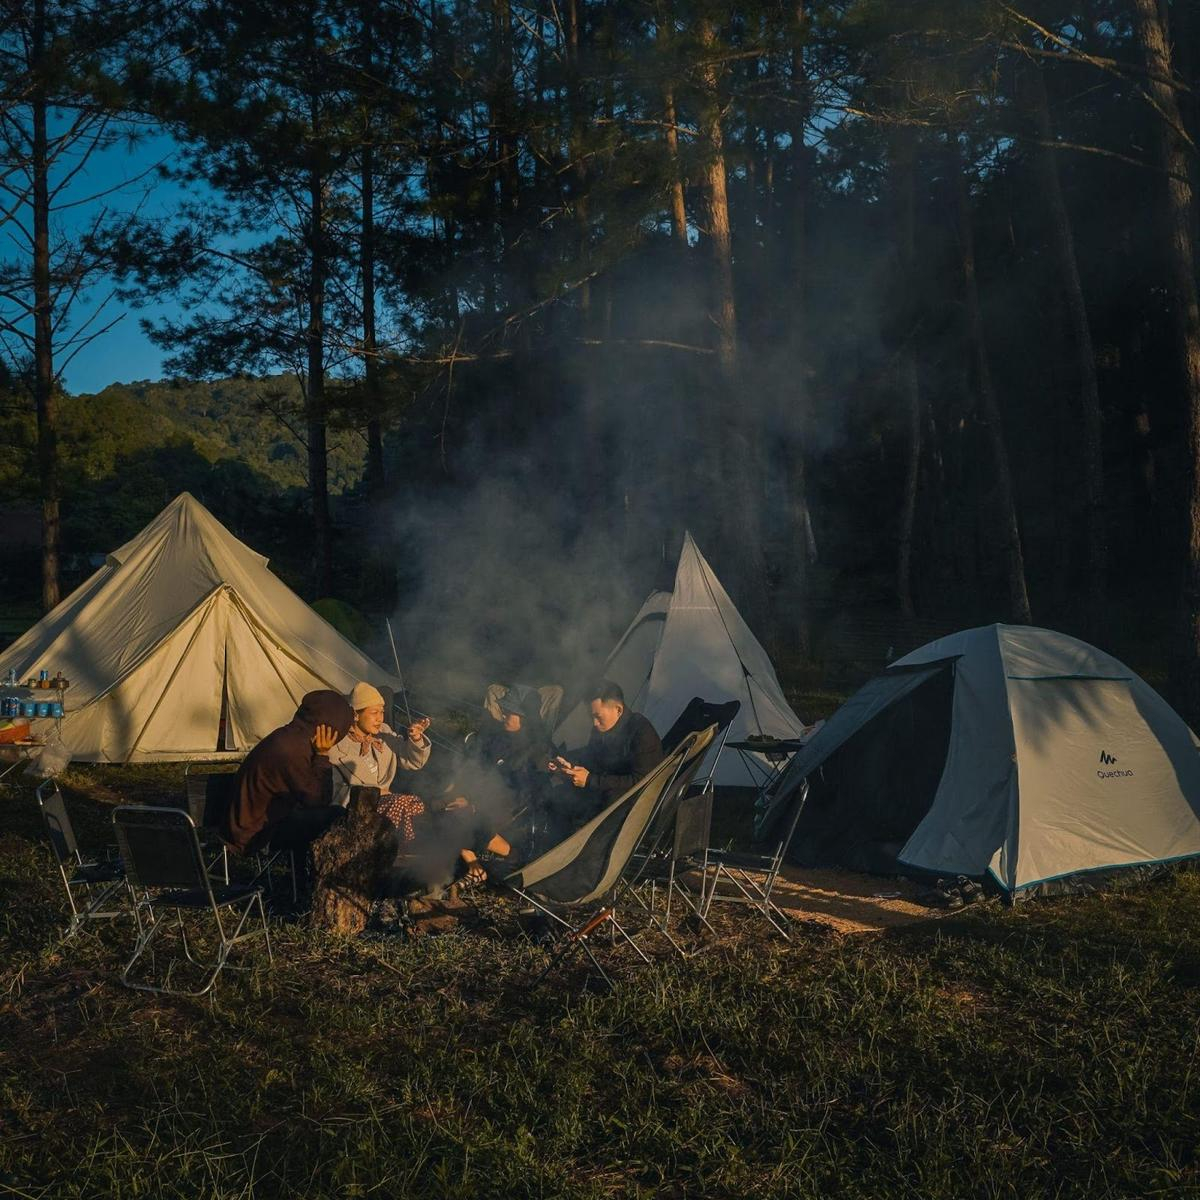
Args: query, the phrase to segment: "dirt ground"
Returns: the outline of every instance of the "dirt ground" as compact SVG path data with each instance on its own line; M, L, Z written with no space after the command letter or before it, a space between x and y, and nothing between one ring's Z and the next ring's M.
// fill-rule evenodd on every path
M774 900L787 914L799 920L818 922L841 934L859 934L934 920L947 914L947 910L928 907L916 901L929 888L905 879L872 876L833 869L805 869L784 865L775 884ZM462 899L415 901L411 907L413 935L445 933L475 918L474 906ZM695 872L683 879L693 892L699 890L699 874ZM737 894L736 887L724 882L718 887L719 894Z
M784 864L776 883L773 896L780 908L796 919L818 921L844 934L864 933L936 919L947 914L947 910L927 907L915 899L930 889L905 879L874 876L833 869L805 869ZM735 888L722 884L718 893L736 892Z

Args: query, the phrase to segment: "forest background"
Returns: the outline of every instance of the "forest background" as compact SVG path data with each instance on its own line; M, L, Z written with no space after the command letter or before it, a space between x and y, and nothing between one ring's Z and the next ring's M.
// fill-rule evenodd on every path
M868 670L933 633L990 621L1034 622L1090 638L1145 670L1200 725L1200 327L1196 270L1200 12L1183 0L715 2L700 0L265 0L252 6L215 0L32 0L7 6L0 36L0 334L0 497L6 513L0 581L6 606L32 620L185 488L295 585L364 640L397 615L405 655L450 670L563 675L605 647L651 586L667 586L684 529L691 530L756 631L790 673ZM73 354L112 332L104 309L79 303L98 290L139 311L170 375L71 396L62 383ZM93 156L167 137L171 149L145 181L182 197L163 215L121 193L74 218L71 185Z

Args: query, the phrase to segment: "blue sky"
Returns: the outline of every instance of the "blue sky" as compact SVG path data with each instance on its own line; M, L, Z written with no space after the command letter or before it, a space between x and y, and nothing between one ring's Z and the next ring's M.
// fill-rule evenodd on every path
M52 217L52 246L57 237L69 238L87 225L101 206L107 205L111 213L139 208L145 217L171 216L186 194L180 185L160 179L151 169L174 154L177 147L170 137L158 133L131 146L123 141L95 152L83 170L72 180L57 203L68 205ZM150 342L140 326L140 318L179 314L179 307L171 302L149 309L135 310L112 299L91 328L100 328L119 315L121 320L78 352L65 368L63 380L68 392L87 393L101 390L110 383L162 378L163 353ZM76 331L112 291L111 281L100 279L77 299L71 310L70 328ZM13 242L4 238L0 256L7 258L21 254ZM78 161L63 160L51 178L51 185Z
M135 310L113 299L106 311L105 321L122 312L121 321L80 351L67 367L64 380L67 390L74 393L97 392L110 383L162 378L163 352L153 345L140 326L140 318L179 314L178 306L170 302L152 308ZM120 144L98 153L89 165L87 188L89 194L119 185L122 189L107 200L115 207L131 208L140 204L144 216L171 216L186 194L181 186L154 176L138 179L150 168L175 155L175 143L167 135L158 135L132 148ZM112 285L102 280L90 293L72 324L77 326L89 311L109 293ZM83 205L78 211L80 220L93 206ZM64 214L64 233L68 218Z

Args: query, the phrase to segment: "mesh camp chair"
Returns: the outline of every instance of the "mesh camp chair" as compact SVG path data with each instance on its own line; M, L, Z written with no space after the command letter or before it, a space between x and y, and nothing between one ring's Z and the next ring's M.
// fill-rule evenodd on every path
M188 812L196 826L202 848L210 855L209 872L226 884L230 883L228 848L221 835L220 829L236 795L238 772L191 772L190 765L185 768L185 789L181 806ZM268 849L254 854L254 885L262 884L270 896L274 897L275 867L283 867L290 884L293 906L298 902L297 867L295 853L289 850L272 851ZM175 805L168 800L164 804Z
M706 873L710 867L713 871L700 913L706 921L713 902L740 903L756 909L772 927L786 939L791 940L786 926L789 920L774 901L773 892L786 851L791 841L808 793L808 784L806 780L800 787L791 818L771 855L746 854L712 849L707 851ZM722 880L729 881L734 891L723 894L716 889Z
M61 791L54 780L48 778L36 788L36 796L67 897L71 914L63 940L73 937L89 920L108 919L129 914L130 910L124 902L124 868L119 860L85 859L79 848Z
M191 772L190 764L185 768L183 806L196 826L202 848L212 856L209 863L210 873L219 874L224 883L229 884L228 849L219 831L236 793L237 772Z
M518 870L505 877L504 885L565 931L563 947L547 967L547 972L559 964L572 949L582 948L609 987L613 982L596 958L588 941L594 933L605 928L631 945L644 962L650 960L617 920L618 901L639 880L641 864L628 869L636 851L642 848L641 865L654 853L653 838L663 836L664 823L657 818L674 811L714 738L715 726L706 730L688 735L655 769L570 836Z
M261 934L265 939L269 960L273 961L269 932L260 890L252 884L225 884L214 882L206 866L195 824L189 814L178 808L129 805L114 809L113 819L118 845L125 863L127 881L137 909L149 917L145 925L140 922L135 949L122 974L122 983L140 990L184 996L203 996L211 990L235 946ZM132 969L172 923L159 915L162 909L174 909L184 957L202 972L200 988L174 988L170 986L171 964L162 985L131 981ZM211 917L217 938L217 950L208 960L197 958L191 950L184 921L184 912ZM247 928L247 924L256 909L261 924Z

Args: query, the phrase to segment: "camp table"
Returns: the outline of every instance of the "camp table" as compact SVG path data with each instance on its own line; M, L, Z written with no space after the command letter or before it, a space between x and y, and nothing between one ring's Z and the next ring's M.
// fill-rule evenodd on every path
M0 780L2 780L20 765L29 761L35 752L45 748L46 742L37 740L28 740L4 743L0 744ZM16 752L10 755L10 751Z
M763 737L750 740L727 743L728 747L738 753L753 780L756 793L756 806L768 796L793 755L805 745L808 739Z

